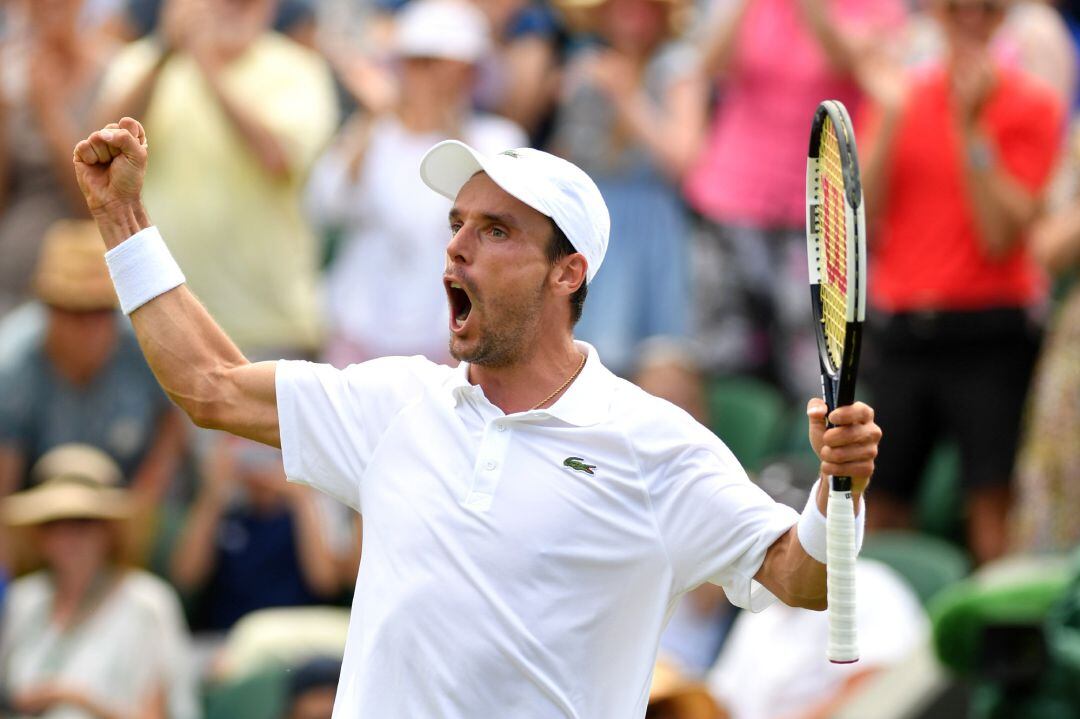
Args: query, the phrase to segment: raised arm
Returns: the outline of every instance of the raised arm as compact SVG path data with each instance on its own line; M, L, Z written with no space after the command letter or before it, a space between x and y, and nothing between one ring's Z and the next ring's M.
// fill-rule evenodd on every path
M739 32L749 6L752 0L736 0L732 3L718 4L717 16L713 20L711 30L707 32L701 46L704 74L710 78L726 74L729 69L734 53Z
M130 314L134 330L151 369L169 397L201 427L219 429L275 446L280 446L275 387L275 362L251 364L231 341L184 284L155 297ZM75 146L73 161L78 182L108 250L152 225L140 197L148 156L148 144L143 126L129 117L95 132Z
M829 418L835 427L826 430L826 405L821 399L813 399L808 406L810 442L821 461L821 475L824 479L818 485L816 504L822 516L827 512L828 490L827 478L831 475L852 477L852 492L856 512L861 512L861 497L869 483L882 432L874 421L873 409L861 402L834 410ZM812 557L802 545L797 525L780 537L768 550L764 562L754 578L784 602L792 606L821 610L826 608L826 566Z

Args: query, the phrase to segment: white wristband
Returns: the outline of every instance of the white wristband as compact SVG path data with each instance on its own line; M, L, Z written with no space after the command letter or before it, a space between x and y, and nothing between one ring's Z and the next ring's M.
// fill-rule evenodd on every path
M156 226L151 226L138 232L106 253L105 257L124 315L129 314L156 297L186 282L180 268L171 255Z
M797 528L798 538L805 551L813 558L822 563L826 563L826 518L819 508L816 501L821 481L820 477L812 488L806 505L801 515ZM856 555L861 548L864 535L866 509L865 498L863 496L860 509L855 518L855 535Z

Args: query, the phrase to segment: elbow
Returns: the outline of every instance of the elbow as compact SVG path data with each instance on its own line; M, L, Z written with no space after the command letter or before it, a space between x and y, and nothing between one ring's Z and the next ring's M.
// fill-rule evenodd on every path
M229 399L233 396L231 377L227 370L219 369L200 374L191 387L185 392L167 390L167 393L174 403L182 409L196 426L205 429L223 429L229 425L230 408L235 404Z
M824 592L810 596L787 592L777 597L788 606L819 612L826 610L828 606L827 594Z

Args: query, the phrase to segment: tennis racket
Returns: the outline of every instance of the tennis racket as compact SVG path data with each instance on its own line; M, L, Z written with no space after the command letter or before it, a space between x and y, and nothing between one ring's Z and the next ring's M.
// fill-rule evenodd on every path
M853 402L866 299L865 214L852 124L844 105L836 101L824 101L816 111L811 131L807 172L807 250L812 309L820 363L824 398L830 411ZM827 582L829 621L828 659L836 664L856 662L859 656L855 618L855 524L850 477L831 477L827 513Z

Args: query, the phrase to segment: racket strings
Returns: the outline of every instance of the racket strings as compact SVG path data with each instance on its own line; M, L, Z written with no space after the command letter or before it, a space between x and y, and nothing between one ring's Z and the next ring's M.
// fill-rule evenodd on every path
M847 215L844 197L845 189L837 131L830 118L826 118L822 131L818 165L820 176L821 201L818 206L821 250L818 254L823 331L826 341L828 356L834 368L840 367L843 354L847 314Z

